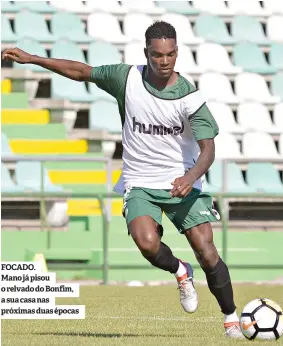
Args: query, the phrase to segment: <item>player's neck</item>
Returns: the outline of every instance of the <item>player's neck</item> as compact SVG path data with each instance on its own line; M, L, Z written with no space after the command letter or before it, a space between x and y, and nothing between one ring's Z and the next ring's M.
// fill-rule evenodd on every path
M160 78L154 74L154 73L151 68L147 66L146 69L145 73L145 77L147 81L148 82L157 89L160 90L161 90L169 86L170 86L174 85L177 81L178 77L178 74L174 71L170 77L168 79Z

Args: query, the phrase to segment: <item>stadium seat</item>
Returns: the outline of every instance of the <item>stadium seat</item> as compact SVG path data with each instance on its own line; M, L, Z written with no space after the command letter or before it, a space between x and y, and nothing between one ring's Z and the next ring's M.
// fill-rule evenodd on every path
M53 42L55 38L49 31L48 27L43 15L29 11L23 11L15 14L15 32L19 38L30 37L41 42Z
M90 13L91 12L95 12L99 11L108 12L112 14L121 15L128 13L128 9L124 8L126 7L121 6L119 2L115 0L100 1L94 0L87 0L86 2L86 6Z
M53 58L64 59L68 59L84 63L86 63L86 60L82 50L77 44L66 39L59 39L54 43L52 47L50 56Z
M88 92L84 83L75 81L64 77L60 75L56 74L52 74L51 81L51 97L55 99L64 100L64 99L69 100L73 102L89 103L94 101L95 97Z
M276 104L274 108L274 119L275 127L276 125L283 134L283 103L278 103L280 104Z
M264 132L246 132L243 136L242 147L244 156L248 158L278 158L280 157L278 153L274 142L272 138L268 133Z
M92 41L91 37L90 37L85 33L84 26L80 18L76 14L72 13L67 13L61 12L63 13L57 13L52 16L50 24L51 28L51 33L58 38L65 38L72 41L79 43L87 43Z
M66 139L67 137L65 126L63 123L49 123L47 124L31 125L25 124L2 125L2 132L10 139L17 139L21 138L30 139Z
M266 29L268 38L272 41L283 42L283 15L276 15L269 17L267 20L267 27Z
M222 45L215 43L204 43L198 46L197 51L196 57L197 63L204 71L210 71L223 73L227 75L231 74L232 75L240 73L243 69L241 67L237 67L232 64L227 51Z
M2 79L1 82L1 94L7 94L11 93L12 89L12 81L9 79Z
M278 97L282 99L280 100L283 100L283 72L281 73L279 73L273 76L271 82L271 91L274 96L274 97Z
M26 37L21 39L16 43L17 47L31 54L40 56L44 57L48 57L47 53L44 47L36 40L32 38ZM48 72L48 70L40 66L32 64L19 64L15 62L16 63L13 63L14 67L18 69L28 69L37 72Z
M28 94L25 92L11 92L13 93L6 94L2 94L1 97L1 103L2 109L6 109L10 108L17 109L27 109L28 107Z
M135 1L127 0L125 1L121 1L121 4L130 12L140 12L149 14L154 15L159 15L164 13L165 12L164 8L155 6L155 2L151 0Z
M200 76L199 81L199 88L201 92L206 100L213 101L222 102L230 104L237 104L242 100L234 94L233 90L228 77L223 74L218 73L214 72L208 72L210 73L205 73Z
M1 1L1 12L4 13L14 13L19 11L19 8L17 7L17 3L13 3L10 1Z
M266 82L263 76L254 73L244 72L244 73L237 75L235 79L235 90L237 95L241 98L246 101L254 101L262 103L270 104L274 104L280 102L280 97L273 96L271 95Z
M16 4L17 9L19 10L26 9L34 12L45 13L53 13L57 11L45 1L17 1Z
M271 43L267 38L264 33L263 28L260 23L256 18L245 15L240 15L242 16L235 16L233 20L232 21L231 30L232 34L237 40L242 41L248 41L256 43L260 45L262 45L269 46Z
M94 38L113 43L120 44L124 44L130 41L130 38L124 35L121 30L118 20L115 16L109 13L105 13L91 13L88 18L87 25L87 30L89 35Z
M1 16L1 40L3 43L6 42L16 42L18 38L14 33L12 30L11 24L7 16L2 13Z
M208 13L221 16L229 16L234 15L234 11L233 11L227 7L224 1L220 0L206 1L208 0L197 0L193 1L193 7L199 10L204 13Z
M216 135L215 142L215 156L217 159L232 158L242 158L243 156L240 151L240 146L236 139L232 134L220 131L220 132L217 137Z
M11 176L7 167L4 163L1 163L1 191L4 192L23 192L24 190L24 188L22 186L16 185Z
M120 53L116 46L113 45L107 42L92 42L88 47L88 63L92 66L97 66L114 64L118 64L122 63L122 58Z
M147 63L146 60L144 53L144 44L140 42L132 42L125 45L124 54L124 60L126 64L133 65L144 65Z
M233 162L229 162L227 166L227 177L228 175L227 184L227 192L232 193L242 193L255 192L253 188L246 184L241 170L239 165ZM213 164L209 170L209 180L211 184L221 190L223 189L223 167L221 161L216 160Z
M237 40L229 34L227 27L225 24L224 20L219 17L213 15L207 14L202 14L196 18L195 29L196 35L203 38L207 41L218 43L224 45L231 45L236 44Z
M167 11L166 12L179 14L186 15L197 15L201 12L199 10L191 6L188 1L158 1L156 2L158 6L163 8Z
M6 125L11 124L9 125L16 124L40 124L44 125L49 123L49 112L48 110L40 109L2 109L1 114L2 115L1 119L1 123Z
M197 0L193 1L193 6L202 12L216 15L221 16L232 16L236 13L228 7L226 6L225 1L219 0L208 1L204 0Z
M283 58L282 60L283 52L283 43L272 43L269 54L269 58L270 62L273 66L279 70L283 70Z
M246 176L247 181L248 185L255 189L256 191L261 192L272 193L276 193L283 192L283 185L281 181L279 173L273 165L272 163L264 163L250 162L247 169Z
M271 117L268 110L265 105L260 103L254 102L250 102L248 103L241 103L238 107L237 116L239 124L247 131L259 131L266 132L271 134L280 132L272 122Z
M89 11L89 9L84 5L83 1L79 0L74 1L62 0L50 0L50 5L60 10L64 10L69 12L82 13L88 13Z
M179 42L185 44L197 45L204 42L204 38L196 37L189 20L187 17L180 14L170 13L166 13L161 16L161 20L162 20L169 23L175 27L178 39Z
M17 183L21 186L28 190L37 191L39 192L41 189L41 163L37 161L30 162L20 161L16 163L15 171L15 175ZM63 190L61 186L55 185L52 184L48 175L46 168L44 168L44 191L51 192L61 191Z
M204 192L215 193L219 192L220 189L209 183L205 175L201 178L202 180L202 188Z
M2 131L1 134L1 156L11 156L15 154L13 153L9 144L8 137L7 139L6 133L5 135Z
M212 114L216 121L219 127L221 132L223 131L235 134L243 134L246 130L238 124L236 122L231 107L224 103L218 102L208 102L207 105Z
M94 103L91 107L90 112L90 129L95 130L105 130L111 133L121 133L122 131L121 118L118 109L117 103L115 102L98 101Z
M130 13L125 15L124 20L124 31L125 35L129 37L133 40L138 40L143 42L145 38L145 32L148 27L153 24L153 20L149 15L142 13Z
M204 69L196 64L191 50L189 47L184 45L185 44L180 43L178 46L178 57L176 61L176 65L175 67L176 71L180 72L181 73L188 73L199 74L204 72Z
M264 1L264 7L269 10L274 14L283 14L283 2L280 0L266 0L268 1Z
M277 72L276 67L269 64L266 59L264 54L260 48L254 43L250 42L240 42L234 46L233 51L233 56L235 65L243 67L244 70L248 72L253 72L261 74L272 74Z
M261 7L260 1L256 0L229 0L227 3L229 8L235 13L238 14L243 14L253 16L269 16L271 15L271 11L265 8Z

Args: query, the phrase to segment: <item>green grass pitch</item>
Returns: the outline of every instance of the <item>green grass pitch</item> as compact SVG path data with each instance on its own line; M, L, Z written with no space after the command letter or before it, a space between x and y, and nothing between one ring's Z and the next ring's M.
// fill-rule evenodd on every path
M18 346L65 345L71 346L90 345L189 345L195 346L202 345L268 345L272 344L283 345L283 337L276 342L266 342L230 340L224 337L223 317L215 300L206 286L197 285L200 302L197 312L193 314L186 314L182 309L179 302L179 292L174 285L150 287L100 286L81 286L80 293L80 298L62 298L57 300L57 304L82 304L86 306L86 320L2 320L2 345ZM245 304L253 299L261 297L268 297L283 307L283 286L267 285L244 285L236 284L234 288L236 304L240 313Z

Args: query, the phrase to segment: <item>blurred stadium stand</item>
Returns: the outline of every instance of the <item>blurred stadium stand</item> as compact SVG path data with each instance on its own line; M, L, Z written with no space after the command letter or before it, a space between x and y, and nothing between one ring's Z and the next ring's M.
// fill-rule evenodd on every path
M228 191L245 193L261 191L270 192L283 192L283 164L272 163L273 158L283 158L283 0L258 1L254 0L206 1L93 1L12 1L1 1L2 20L1 35L2 49L17 46L31 53L47 57L64 58L85 62L93 66L123 62L131 64L144 64L144 30L155 20L162 19L171 23L176 27L179 44L179 59L175 68L181 72L200 89L220 127L220 133L216 140L216 161L205 178L206 188L212 192L222 189L222 171L218 160L229 157L236 158L270 158L270 163L230 163L228 170ZM2 66L2 130L1 149L2 155L35 155L35 163L1 164L2 191L39 190L39 166L36 155L83 155L91 157L109 156L113 158L113 182L117 181L121 167L121 129L116 101L93 84L74 82L37 66L13 64L3 61ZM45 162L44 185L51 191L105 191L106 174L104 164L95 162ZM275 214L279 221L283 221L283 205L273 202L255 212L250 210L248 203L238 201L232 205L237 211L237 218L230 209L231 220L246 220L247 214L252 221L262 219L264 223L273 221ZM96 201L70 199L66 201L70 229L80 222L78 218L99 214ZM113 215L120 215L121 201L112 207ZM38 219L38 205L35 213L28 213L31 220ZM31 228L26 219L21 226L19 222L16 228ZM1 211L5 218L5 208L14 202L5 201ZM23 212L19 217L15 211L15 219L23 220ZM78 229L88 230L87 222ZM269 212L277 209L277 214ZM7 220L12 215L7 212Z

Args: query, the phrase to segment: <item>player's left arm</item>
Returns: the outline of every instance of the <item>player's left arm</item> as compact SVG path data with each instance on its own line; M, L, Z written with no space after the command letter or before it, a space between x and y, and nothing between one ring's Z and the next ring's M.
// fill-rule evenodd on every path
M176 178L174 182L172 183L173 187L170 194L174 197L183 197L187 195L191 190L195 182L200 178L207 172L214 161L215 157L215 145L214 138L218 135L219 129L216 122L208 108L206 104L203 104L189 119L193 134L200 147L200 154L197 160L195 165L182 177Z

